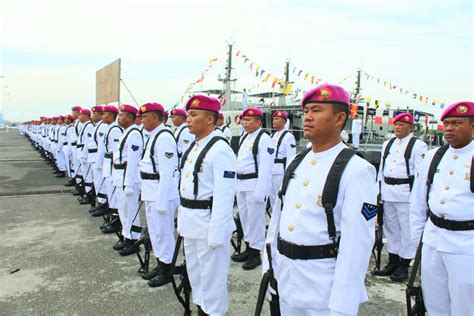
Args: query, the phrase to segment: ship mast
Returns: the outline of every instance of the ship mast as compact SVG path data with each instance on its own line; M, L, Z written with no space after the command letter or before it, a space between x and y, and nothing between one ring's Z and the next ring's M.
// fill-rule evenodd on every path
M218 81L222 81L223 83L223 91L222 96L224 96L226 100L226 101L225 105L228 110L238 110L236 102L233 102L231 98L232 96L231 83L236 81L238 79L232 79L232 76L231 78L233 68L232 67L232 55L233 43L234 42L230 41L228 43L228 47L227 60L225 68L225 76L222 80L219 75Z

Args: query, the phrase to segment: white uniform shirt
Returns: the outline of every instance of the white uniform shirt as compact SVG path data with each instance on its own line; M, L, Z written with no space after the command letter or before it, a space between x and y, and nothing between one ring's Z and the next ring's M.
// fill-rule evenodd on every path
M135 124L133 124L126 129L125 129L119 140L118 144L113 153L113 163L114 165L126 163L126 169L117 169L114 167L112 174L113 185L117 186L132 187L136 184L141 182L139 163L141 159L143 148L143 141L142 136Z
M396 138L391 147L385 162L385 168L383 165L383 158L385 150L389 140L384 142L382 148L378 179L381 183L382 200L390 202L408 202L410 195L410 188L409 184L393 185L389 185L384 182L384 177L403 179L408 178L405 158L404 157L405 151L412 136L411 134L401 139ZM415 176L419 173L423 160L424 155L427 150L427 145L419 139L414 144L409 162L410 176Z
M103 167L103 177L111 177L113 168L112 169L113 159L109 158L105 158L105 154L113 154L116 150L121 136L122 136L123 132L116 122L111 123L113 124L108 125L108 130L105 136L104 141L105 149Z
M275 159L281 159L286 158L286 164L280 163L274 163L272 169L272 174L276 175L284 173L284 168L287 164L288 160L292 158L296 153L296 143L294 135L290 132L285 134L285 135L278 149L278 152L275 153ZM274 147L277 151L277 145L279 140L281 136L285 130L282 130L274 133L272 137L274 143Z
M232 213L233 209L236 180L235 179L235 172L236 160L235 155L230 146L225 142L220 140L215 143L207 153L204 159L201 170L198 174L198 193L196 197L197 200L208 200L213 199L212 206L212 212L208 209L190 209L180 206L178 216L178 230L180 235L187 238L206 240L214 246L229 243L229 239L232 233L235 229L235 225ZM194 187L193 180L193 172L195 163L201 151L214 136L218 136L218 132L214 131L210 134L196 143L187 158L181 171L180 195L184 198L194 200L195 198L193 191Z
M429 207L436 216L443 217L448 220L463 221L474 220L474 194L470 189L470 170L474 153L474 140L469 145L458 149L450 147L444 155L437 168L429 194ZM419 175L416 179L410 202L410 222L411 234L414 244L418 241L423 230L423 243L442 252L474 256L474 230L462 231L453 231L437 227L427 217L428 206L426 202L427 181L428 171L436 149L427 152Z
M66 134L66 130L67 126L63 124L59 126L58 131L57 146L57 150L58 152L62 152L63 151L63 147L67 145L68 144L64 144L67 142Z
M167 211L169 201L179 198L178 189L178 165L177 148L176 143L172 134L165 131L160 134L154 145L154 153L153 158L156 170L160 176L160 180L141 180L141 201L155 201L157 210ZM159 131L166 129L164 125L162 124L150 132L147 132L148 138L145 151L142 159L140 163L140 171L151 174L156 173L153 169L153 163L150 157L154 139Z
M93 141L97 148L97 152L94 162L95 160L95 168L100 169L104 168L103 167L105 150L105 139L106 135L109 130L110 126L107 124L101 121L96 127L93 134Z
M176 140L178 153L179 157L181 157L188 148L195 138L189 131L188 125L183 123L182 125L178 126L174 132L174 135Z
M362 158L355 156L348 162L340 181L337 202L334 208L334 217L336 233L340 238L338 257L315 260L292 260L276 252L276 239L279 234L284 240L300 245L321 245L330 244L327 219L324 209L321 204L322 191L329 171L336 157L345 146L342 142L323 152L315 153L311 150L301 162L289 184L284 200L284 207L281 212L281 200L277 199L276 207L272 215L266 239L272 244L272 252L277 254L274 260L280 295L291 307L322 309L328 308L341 313L356 315L359 304L367 299L364 281L374 241L374 230L376 210L366 217L362 211L367 204L375 205L377 192L375 168ZM268 267L266 257L263 263L264 270Z
M80 157L90 163L88 159L89 151L88 153L89 148L88 146L94 130L94 124L90 121L85 123L83 127L79 136L78 143L83 145Z
M254 191L254 197L259 200L263 201L268 196L269 192L275 153L274 143L268 134L264 133L261 137L258 146L257 160L258 168L258 178L243 180L237 180L237 191L241 192ZM256 168L252 150L254 142L257 136L262 129L260 127L259 129L249 134L242 143L239 149L237 160L237 174L248 174L255 173Z
M216 126L216 130L221 132L222 136L226 138L230 144L233 135L231 130L228 126L224 124L225 125L220 126Z

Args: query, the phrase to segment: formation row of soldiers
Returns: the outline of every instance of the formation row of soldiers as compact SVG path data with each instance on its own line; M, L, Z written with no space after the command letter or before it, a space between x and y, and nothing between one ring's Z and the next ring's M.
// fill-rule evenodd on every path
M139 200L145 204L147 226L158 267L142 275L153 288L171 282L170 266L175 246L175 214L177 210L177 233L183 237L187 271L192 289L193 300L201 315L224 315L228 308L227 285L230 261L242 262L243 269L250 270L262 264L261 252L267 243L271 251L263 254L263 272L268 271L271 257L275 281L266 287L268 300L277 300L281 315L356 315L360 303L368 300L364 281L374 243L375 218L378 212L377 194L384 203L384 228L388 243L389 261L376 275L390 276L393 281L405 281L421 235L424 230L421 269L424 299L429 315L474 315L474 238L472 166L473 153L474 107L473 102L457 102L442 113L446 146L428 151L426 144L412 137L413 117L408 113L399 114L394 121L395 137L383 144L379 171L340 141L340 133L349 115L349 94L340 86L323 84L307 92L302 101L304 116L304 135L310 142L309 147L296 154L295 138L285 127L289 116L283 110L272 113L274 132L271 137L262 128L263 111L251 106L241 113L243 133L240 139L237 157L229 144L232 135L219 112L221 105L217 99L201 95L191 97L184 108L170 111L175 130L166 125L166 111L159 103L146 103L138 109L130 105L95 107L90 110L73 107L71 116L26 124L21 128L57 166L59 177L64 171L83 198L82 203L98 203L90 212L96 217L112 212L117 219L100 228L105 232L121 231L121 240L112 247L122 255L136 254L140 231ZM235 196L246 248L230 257L230 241L236 228L233 214ZM266 231L266 203L271 205L272 215Z

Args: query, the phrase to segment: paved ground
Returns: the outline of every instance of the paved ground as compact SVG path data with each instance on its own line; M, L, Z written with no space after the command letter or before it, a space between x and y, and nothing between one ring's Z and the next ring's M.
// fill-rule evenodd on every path
M97 229L103 220L88 215L86 206L80 206L63 185L64 181L53 177L50 167L44 163L38 153L33 151L28 141L15 130L10 130L9 134L0 129L0 254L0 315L50 314L109 315L152 314L157 315L182 315L182 310L169 285L159 289L150 289L137 273L138 263L136 256L121 257L111 248L116 238L110 235L104 235ZM361 306L359 315L404 315L404 285L390 283L387 279L374 278L369 273L366 280L371 300ZM244 272L238 264L232 263L229 282L230 304L229 315L253 315L261 270ZM268 315L267 306L263 312Z

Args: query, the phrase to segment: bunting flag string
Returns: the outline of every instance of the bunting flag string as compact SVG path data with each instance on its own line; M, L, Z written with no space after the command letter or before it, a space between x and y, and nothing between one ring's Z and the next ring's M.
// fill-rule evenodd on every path
M190 93L195 85L203 82L205 78L206 73L220 60L218 58L214 58L210 60L209 61L207 67L206 67L197 80L189 84L186 89L182 95L179 100L179 103L181 103L185 100L184 99L185 94Z
M369 74L364 71L364 75L366 76L366 80L370 80L374 81L378 84L382 84L384 88L386 88L393 92L397 92L403 95L411 96L413 100L417 100L421 103L428 105L429 103L433 106L439 105L442 110L445 106L445 102L438 101L438 99L431 98L412 91L399 86L399 85L386 80L381 79Z
M278 86L278 90L286 95L290 94L292 90L292 84L286 83L281 79L270 72L266 70L252 61L244 54L240 50L236 52L235 56L241 58L245 64L249 61L249 70L259 79L259 83L251 87L249 90L250 91L260 87L261 84L270 84L274 90Z

